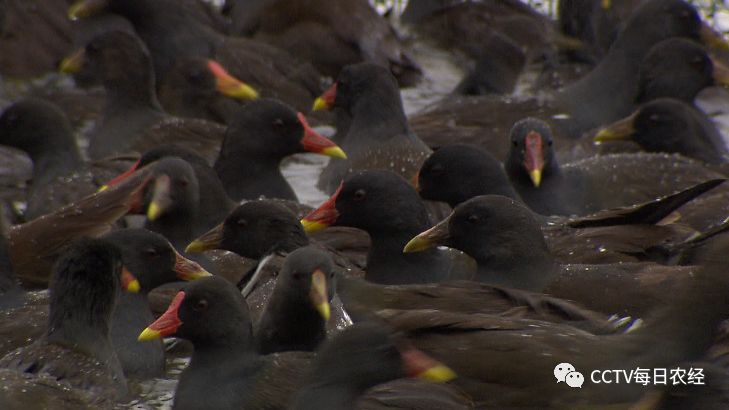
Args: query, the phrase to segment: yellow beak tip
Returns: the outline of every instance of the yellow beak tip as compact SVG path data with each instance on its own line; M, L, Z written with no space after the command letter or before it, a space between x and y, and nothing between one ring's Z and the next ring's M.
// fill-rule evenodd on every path
M455 372L447 366L443 365L438 365L429 369L418 375L418 378L430 381L437 382L446 382L455 379L457 376Z
M433 246L426 240L422 238L416 236L407 243L403 249L403 253L411 253L423 251Z
M200 279L206 277L213 276L211 273L205 270L199 270L201 271L194 272L190 274L185 276L184 280L187 281L192 281Z
M324 302L326 303L319 304L317 307L318 312L320 313L325 322L329 321L329 320L331 316L331 312L329 303Z
M135 279L136 280L131 281L127 286L126 291L130 293L137 293L140 291L141 287L139 281Z
M540 170L535 170L530 172L530 177L532 181L534 186L538 188L539 187L541 183L541 179L542 175Z
M328 108L326 102L320 97L315 100L313 105L312 107L312 111L319 111L324 110Z
M190 242L185 249L186 254L187 253L198 253L203 251L206 250L206 246L205 246L204 242L196 240L195 240L191 242Z
M256 90L249 86L242 83L229 93L228 94L230 97L243 100L255 100L259 98L259 94Z
M347 156L345 152L338 146L332 146L334 147L329 147L322 150L322 154L330 157L343 159L347 159Z
M326 228L329 225L316 221L308 220L303 218L300 222L306 233L311 233L315 232L320 231Z
M149 328L145 328L140 334L138 337L138 341L142 342L146 341L150 341L160 339L162 336L160 332Z
M109 186L107 185L102 185L98 190L97 192L101 192L105 191L109 189Z
M149 221L154 221L160 217L161 215L161 209L157 203L153 202L149 205L146 215L146 216Z

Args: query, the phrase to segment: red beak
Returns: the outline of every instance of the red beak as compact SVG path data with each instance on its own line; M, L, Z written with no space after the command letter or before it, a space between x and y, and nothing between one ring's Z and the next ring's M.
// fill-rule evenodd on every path
M339 158L346 159L346 155L343 150L332 141L314 131L310 126L304 115L300 111L297 115L299 121L304 129L304 134L301 140L301 144L305 150L311 152Z
M336 208L336 200L341 191L343 186L343 181L332 196L315 210L310 213L300 221L306 232L311 233L325 228L335 223L338 217L338 212Z
M138 159L131 168L119 175L114 178L101 187L100 187L99 191L103 191L109 188L119 184L131 175L138 169L141 159Z
M316 111L325 109L330 110L333 106L336 98L337 88L337 84L336 82L320 96L316 99L313 106L312 111Z
M150 325L139 335L138 340L143 341L153 340L172 335L174 335L179 327L182 323L178 316L179 308L185 297L184 291L179 291L165 312L154 322Z

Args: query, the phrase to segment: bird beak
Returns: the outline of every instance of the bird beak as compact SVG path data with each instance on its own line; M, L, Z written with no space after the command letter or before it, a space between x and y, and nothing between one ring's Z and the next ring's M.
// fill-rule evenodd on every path
M122 288L125 292L134 293L138 293L140 290L140 284L137 278L123 265L121 276L121 282Z
M216 89L222 94L232 98L244 100L256 100L259 96L257 91L248 85L231 75L217 62L213 60L208 60L208 67L216 80Z
M312 274L310 293L309 291L309 297L313 305L323 318L325 322L328 321L331 315L327 289L326 277L325 273L318 269Z
M138 341L147 341L156 340L167 336L174 335L182 322L179 318L178 314L179 308L185 297L184 291L179 291L165 312L155 321L142 331L138 337Z
M77 50L70 55L64 58L61 62L59 66L59 71L64 74L71 74L79 72L85 63L86 57L85 51L82 47L81 49Z
M149 221L154 221L163 215L172 205L172 201L170 193L171 189L171 181L169 176L164 174L158 176L155 180L153 191L152 199L148 207L146 216Z
M332 196L315 210L310 213L300 221L306 233L316 232L334 224L339 216L336 206L336 201L343 187L343 183L340 183L340 185Z
M136 161L134 165L129 169L121 174L117 176L99 188L97 192L101 192L106 190L113 186L117 185L123 181L131 175L138 169L141 159Z
M174 270L177 274L178 278L184 281L193 281L205 277L212 276L212 274L207 271L198 264L198 263L188 259L183 256L176 251L175 252L175 265Z
M452 212L448 217L434 226L412 238L405 246L402 253L410 253L423 251L440 245L446 245L449 238L449 225Z
M625 118L617 121L607 127L600 129L593 139L596 144L612 141L620 141L631 140L635 132L634 121L639 111L636 112Z
M612 6L612 1L610 0L601 0L601 6L603 10L609 10Z
M331 110L334 104L336 97L337 87L337 83L335 82L323 94L316 99L312 107L312 111Z
M186 253L199 253L208 250L219 249L223 238L223 224L221 223L188 244L185 250Z
M543 141L541 135L534 131L532 131L527 134L525 141L525 152L524 165L535 187L539 187L541 182L543 167L544 169L544 160Z
M87 18L97 14L108 6L108 0L80 0L72 5L67 12L68 19L75 20L83 18Z
M407 376L412 378L416 378L436 382L446 382L455 379L457 376L454 371L442 363L429 356L422 351L409 344L405 348L399 347L400 353Z
M336 158L346 159L347 157L344 151L332 141L314 131L309 125L304 115L299 112L297 116L304 130L304 131L301 141L304 150Z
M715 58L712 58L713 67L713 71L712 75L715 83L721 85L725 86L729 86L729 69L726 65Z
M700 38L702 43L707 46L715 49L722 50L729 50L729 42L719 33L712 28L706 23L702 23L700 31Z

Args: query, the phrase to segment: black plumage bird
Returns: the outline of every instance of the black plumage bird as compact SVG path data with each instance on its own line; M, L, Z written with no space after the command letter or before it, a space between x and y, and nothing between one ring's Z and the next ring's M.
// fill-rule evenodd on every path
M84 161L67 118L54 104L38 99L28 98L16 102L4 110L0 116L0 144L10 146L26 152L33 162L33 174L27 194L27 206L24 215L27 221L34 219L95 192L97 185L91 170Z
M275 287L258 323L256 333L259 353L266 354L283 351L314 351L326 336L326 326L331 314L329 305L335 290L335 267L329 255L313 246L309 246L295 250L288 255L278 276Z
M436 250L432 250L416 255L403 255L401 249L411 237L429 224L429 219L425 205L411 185L401 177L389 171L360 171L345 179L333 196L301 221L308 233L333 225L346 226L365 230L371 238L371 246L368 254L365 278L370 281L387 284L425 283L472 278L473 273L471 262L462 255Z
M403 251L410 253L440 245L444 245L458 249L473 257L478 263L479 280L486 283L534 291L542 291L557 297L576 301L591 309L602 312L634 315L643 313L665 302L668 295L681 291L691 278L692 267L665 266L653 263L615 263L595 265L581 264L563 265L557 262L551 253L542 233L540 224L529 209L505 197L487 195L473 198L459 205L448 218L409 241ZM600 289L600 294L595 294L594 289Z
M122 271L122 262L119 250L105 240L82 239L73 244L56 263L50 288L49 319L45 335L39 340L28 346L20 348L0 359L0 367L14 370L41 378L48 376L72 388L79 389L92 396L99 402L108 405L114 401L123 399L128 393L125 377L110 340L111 318L117 299Z
M385 68L371 63L361 63L348 66L343 69L330 89L316 101L314 109L327 108L335 111L337 132L334 140L341 145L349 158L345 161L331 162L321 174L318 186L326 192L332 193L344 177L358 171L372 169L386 169L409 179L413 177L426 157L432 152L411 129L406 118L396 80Z

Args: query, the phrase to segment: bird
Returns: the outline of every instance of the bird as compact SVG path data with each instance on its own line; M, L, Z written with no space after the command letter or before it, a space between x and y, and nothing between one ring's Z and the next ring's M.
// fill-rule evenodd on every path
M197 119L182 119L171 116L163 110L156 96L156 83L151 58L144 44L134 34L123 31L109 31L97 36L64 67L64 71L72 71L86 64L90 65L106 90L106 97L101 119L90 133L88 153L91 158L96 159L135 150L142 152L161 143L174 141L178 144L186 143L189 147L200 147L201 152L212 149L216 152L222 139L225 127L213 122ZM121 70L119 65L120 59L128 62L128 66Z
M440 245L448 246L463 251L475 259L478 264L478 279L485 283L532 291L543 292L553 296L575 301L590 309L606 313L636 316L642 314L664 302L668 293L680 292L690 278L694 268L690 266L666 266L654 263L571 264L563 265L557 262L547 246L538 221L526 207L508 198L495 195L486 195L473 198L457 206L449 217L409 241L403 248L403 252L410 253Z
M665 261L665 253L653 254L658 248L680 244L695 235L696 231L679 220L668 223L683 214L684 206L713 193L706 193L724 181L720 179L704 182L676 193L626 207L604 210L584 217L544 216L534 214L540 223L551 253L562 263L606 263L648 260ZM453 144L441 148L433 153L424 163L418 174L417 190L423 199L446 202L453 208L467 200L480 195L502 195L523 203L513 189L500 163L487 152L478 147L465 144Z
M311 62L322 75L335 78L344 66L364 61L372 62L388 69L397 79L401 87L414 86L422 78L422 71L393 26L368 3L360 0L341 1L336 3L289 0L279 0L271 2L264 2L252 13L249 6L241 2L233 2L229 12L232 21L233 33L245 35L283 49L303 61Z
M293 352L277 353L261 356L256 353L252 326L245 301L235 286L218 277L209 277L192 282L178 294L166 312L139 335L141 341L154 340L163 336L173 336L188 339L196 346L190 364L182 373L175 394L173 409L215 408L219 409L252 408L280 409L287 408L302 394L315 386L313 375L318 375L319 367L330 368L325 363L332 360L336 361L342 350L360 351L364 345L369 352L372 343L367 343L359 335L372 333L373 328L357 327L366 330L347 332L345 336L333 338L332 343L322 347L321 352L326 352L319 361L313 361L314 355L310 352ZM407 371L403 373L395 373L393 378L407 376L442 381L454 377L447 367L410 348L403 342L402 355L405 362L419 365L414 367L404 367ZM210 397L198 394L200 389L213 393ZM347 384L347 377L343 374L338 379ZM372 349L377 356L382 348ZM220 361L220 355L225 355L225 361ZM358 357L354 353L344 357ZM337 366L340 371L347 367ZM393 344L386 344L388 350Z
M326 336L326 325L331 316L330 305L336 286L333 282L335 278L335 268L330 256L326 253L313 246L306 246L295 250L286 256L282 269L277 278L275 287L257 325L256 332L258 351L262 354L266 354L284 351L315 351Z
M240 103L259 99L259 93L253 88L230 75L224 67L214 60L201 58L190 58L179 61L159 82L158 98L165 112L178 117L203 119L223 124L227 124L234 116Z
M692 158L707 164L720 165L727 162L729 155L717 128L708 117L690 105L680 100L672 98L657 98L641 106L629 116L599 130L594 138L595 142L602 144L614 141L630 141L636 143L643 150L649 152L676 153L688 158Z
M500 161L487 151L475 145L455 143L443 146L431 154L423 163L416 176L415 187L422 198L430 200L446 202L453 208L459 204L475 196L488 194L505 196L520 201L520 197L512 185Z
M387 311L377 315L394 328L413 336L413 345L452 368L460 377L452 381L482 406L505 408L514 407L561 408L577 406L618 405L624 406L638 401L645 392L642 385L626 384L619 388L614 384L595 383L588 380L596 370L621 369L628 372L637 368L674 368L688 361L699 360L713 342L720 322L725 318L727 282L724 273L726 243L723 239L704 256L705 265L694 271L694 278L685 288L646 316L642 327L622 335L593 335L566 325L527 320L518 320L481 314L462 314L426 309ZM561 363L569 363L586 378L581 389L571 389L552 378Z
M648 77L641 72L666 78L663 84L684 82L682 70L695 70L680 62L687 57L682 49L671 53L669 48L659 47L658 58L645 59L653 47L658 47L662 41L676 36L711 44L716 48L727 47L701 20L695 8L683 0L653 0L645 2L631 15L609 52L589 74L554 94L537 92L532 96L517 95L506 98L482 97L449 97L410 117L411 128L431 147L436 148L449 143L458 142L478 144L498 158L504 158L509 148L508 141L501 137L516 122L526 117L535 117L547 121L555 128L557 139L568 141L560 153L561 158L574 159L583 158L585 147L573 146L585 133L626 116L643 100L637 100L642 82ZM675 67L677 70L663 71L664 66Z
M725 85L729 83L729 70L721 60L711 55L703 45L685 38L676 37L665 40L652 47L643 60L638 73L638 88L635 100L636 104L643 104L659 98L674 98L692 104L699 92L708 87L716 85Z
M258 41L239 37L226 36L188 7L178 7L177 2L166 0L151 2L141 0L127 1L108 0L101 3L92 0L81 0L68 9L71 19L89 17L104 11L121 15L131 22L136 32L148 47L154 63L154 71L157 78L163 78L179 59L192 57L209 58L215 60L228 70L234 77L246 82L264 96L279 99L301 110L307 109L312 99L321 92L320 75L310 63L298 60L283 50Z
M347 158L345 152L331 141L313 130L302 113L297 113L290 107L278 101L269 99L263 99L248 104L237 111L235 117L229 125L214 167L229 196L234 200L253 199L263 196L270 198L297 199L295 194L280 172L280 162L286 157L293 154L307 151L329 156L338 160Z
M252 408L284 409L292 395L303 382L303 378L313 353L309 352L284 352L262 356L257 353L251 320L248 307L239 290L231 283L220 277L213 276L191 282L176 295L166 312L139 334L139 341L149 341L172 336L190 341L195 346L189 365L182 372L174 395L173 408L179 410L216 408L221 409Z
M475 64L460 81L453 92L462 95L484 95L493 94L502 95L512 93L527 62L526 53L513 41L508 36L495 33L489 37L482 40L484 44L473 53L477 56Z
M402 285L382 285L340 275L337 279L337 294L354 323L371 320L376 312L388 310L402 310L425 309L454 312L466 314L477 313L498 315L507 317L526 318L558 323L566 323L595 334L604 334L622 332L631 321L621 318L616 320L603 313L590 310L576 303L542 294L508 287L468 281L458 281L430 284Z
M144 152L140 158L128 169L105 183L99 190L108 189L121 183L136 171L163 158L170 157L175 157L185 162L192 168L198 188L198 196L205 200L199 200L197 206L197 212L190 211L194 216L193 230L196 234L204 232L219 223L237 204L228 197L216 173L204 158L187 148L171 144L163 144ZM129 212L145 214L150 204L148 200ZM175 199L182 201L187 195L180 195L179 198L169 198L170 200ZM181 187L180 192L187 192L187 187ZM184 175L189 181L194 179L189 175ZM180 167L187 169L187 166L178 163ZM152 197L155 187L150 187Z
M504 165L512 184L526 204L534 211L543 215L581 215L602 210L644 202L710 179L721 178L722 174L714 171L699 162L676 155L647 153L631 153L596 156L562 165L557 161L551 129L546 122L533 118L526 118L514 124L510 134L511 148Z
M386 170L370 170L357 172L345 179L335 193L318 208L302 219L301 223L307 232L314 232L332 225L347 226L364 230L370 235L371 245L367 258L365 278L371 282L387 284L426 283L471 278L473 273L471 261L461 255L435 250L416 255L404 255L401 251L405 243L415 234L423 230L430 223L425 205L411 185L404 179L398 175Z
M426 379L435 382L445 382L458 377L455 373L442 363L434 360L413 347L409 342L383 324L374 322L364 322L349 327L341 331L325 344L314 359L306 383L295 395L290 408L295 410L322 409L342 410L361 407L355 404L371 387L405 377ZM414 402L427 401L427 399L406 397ZM419 386L426 392L430 383L424 383ZM391 393L395 395L401 392L396 390Z
M44 215L31 221L9 227L6 233L9 255L15 277L25 287L33 289L48 287L50 274L54 263L70 242L83 237L97 237L112 230L120 218L143 204L143 190L151 181L151 169L145 168L134 173L121 183L110 189L92 194L65 206L49 214Z
M335 112L337 133L334 139L348 155L348 160L332 162L323 170L318 183L321 190L329 193L333 192L344 177L355 172L368 169L387 169L408 179L412 178L423 161L431 151L411 130L404 112L396 81L387 69L372 63L359 63L342 68L336 81L327 92L315 102L315 109L331 109Z
M48 213L96 191L98 184L92 171L84 161L67 118L54 104L35 98L26 98L15 102L4 110L0 116L0 144L16 148L26 152L33 162L33 173L26 199L27 205L24 214L25 219L29 221Z
M120 364L115 354L109 337L111 318L120 286L120 277L122 273L122 262L119 250L107 241L96 239L80 239L71 245L55 264L50 290L49 318L45 335L33 343L9 353L0 360L0 367L31 375L48 376L63 383L68 388L77 389L103 403L123 400L128 393L127 383Z
M137 335L154 319L148 299L149 292L161 285L181 280L189 281L212 275L198 264L180 255L164 237L153 232L138 228L127 228L111 232L101 237L114 245L120 250L125 270L131 273L136 280L137 292L122 292L119 296L117 304L112 316L110 334L111 341L126 378L140 380L163 376L165 368L165 353L161 343L150 343L142 344L137 342Z
M257 200L246 202L236 207L219 225L192 241L184 250L189 253L202 252L216 249L228 251L255 261L252 268L240 270L233 280L246 296L254 324L260 322L264 311L271 300L286 266L295 267L291 262L286 262L287 256L300 249L305 248L310 249L302 254L311 256L312 262L319 261L325 266L333 262L336 271L345 272L354 276L362 276L360 266L353 262L350 253L341 253L316 239L307 236L299 221L299 217L283 204L273 200ZM342 310L341 305L334 300L330 305L330 319L324 322L328 329L332 329L348 322L346 313ZM333 240L340 236L349 243L350 232L335 234ZM302 253L298 253L297 260L301 261ZM286 268L289 274L294 273L290 268ZM286 307L291 306L285 302L280 302ZM282 289L292 288L282 284ZM332 282L327 279L327 287Z

